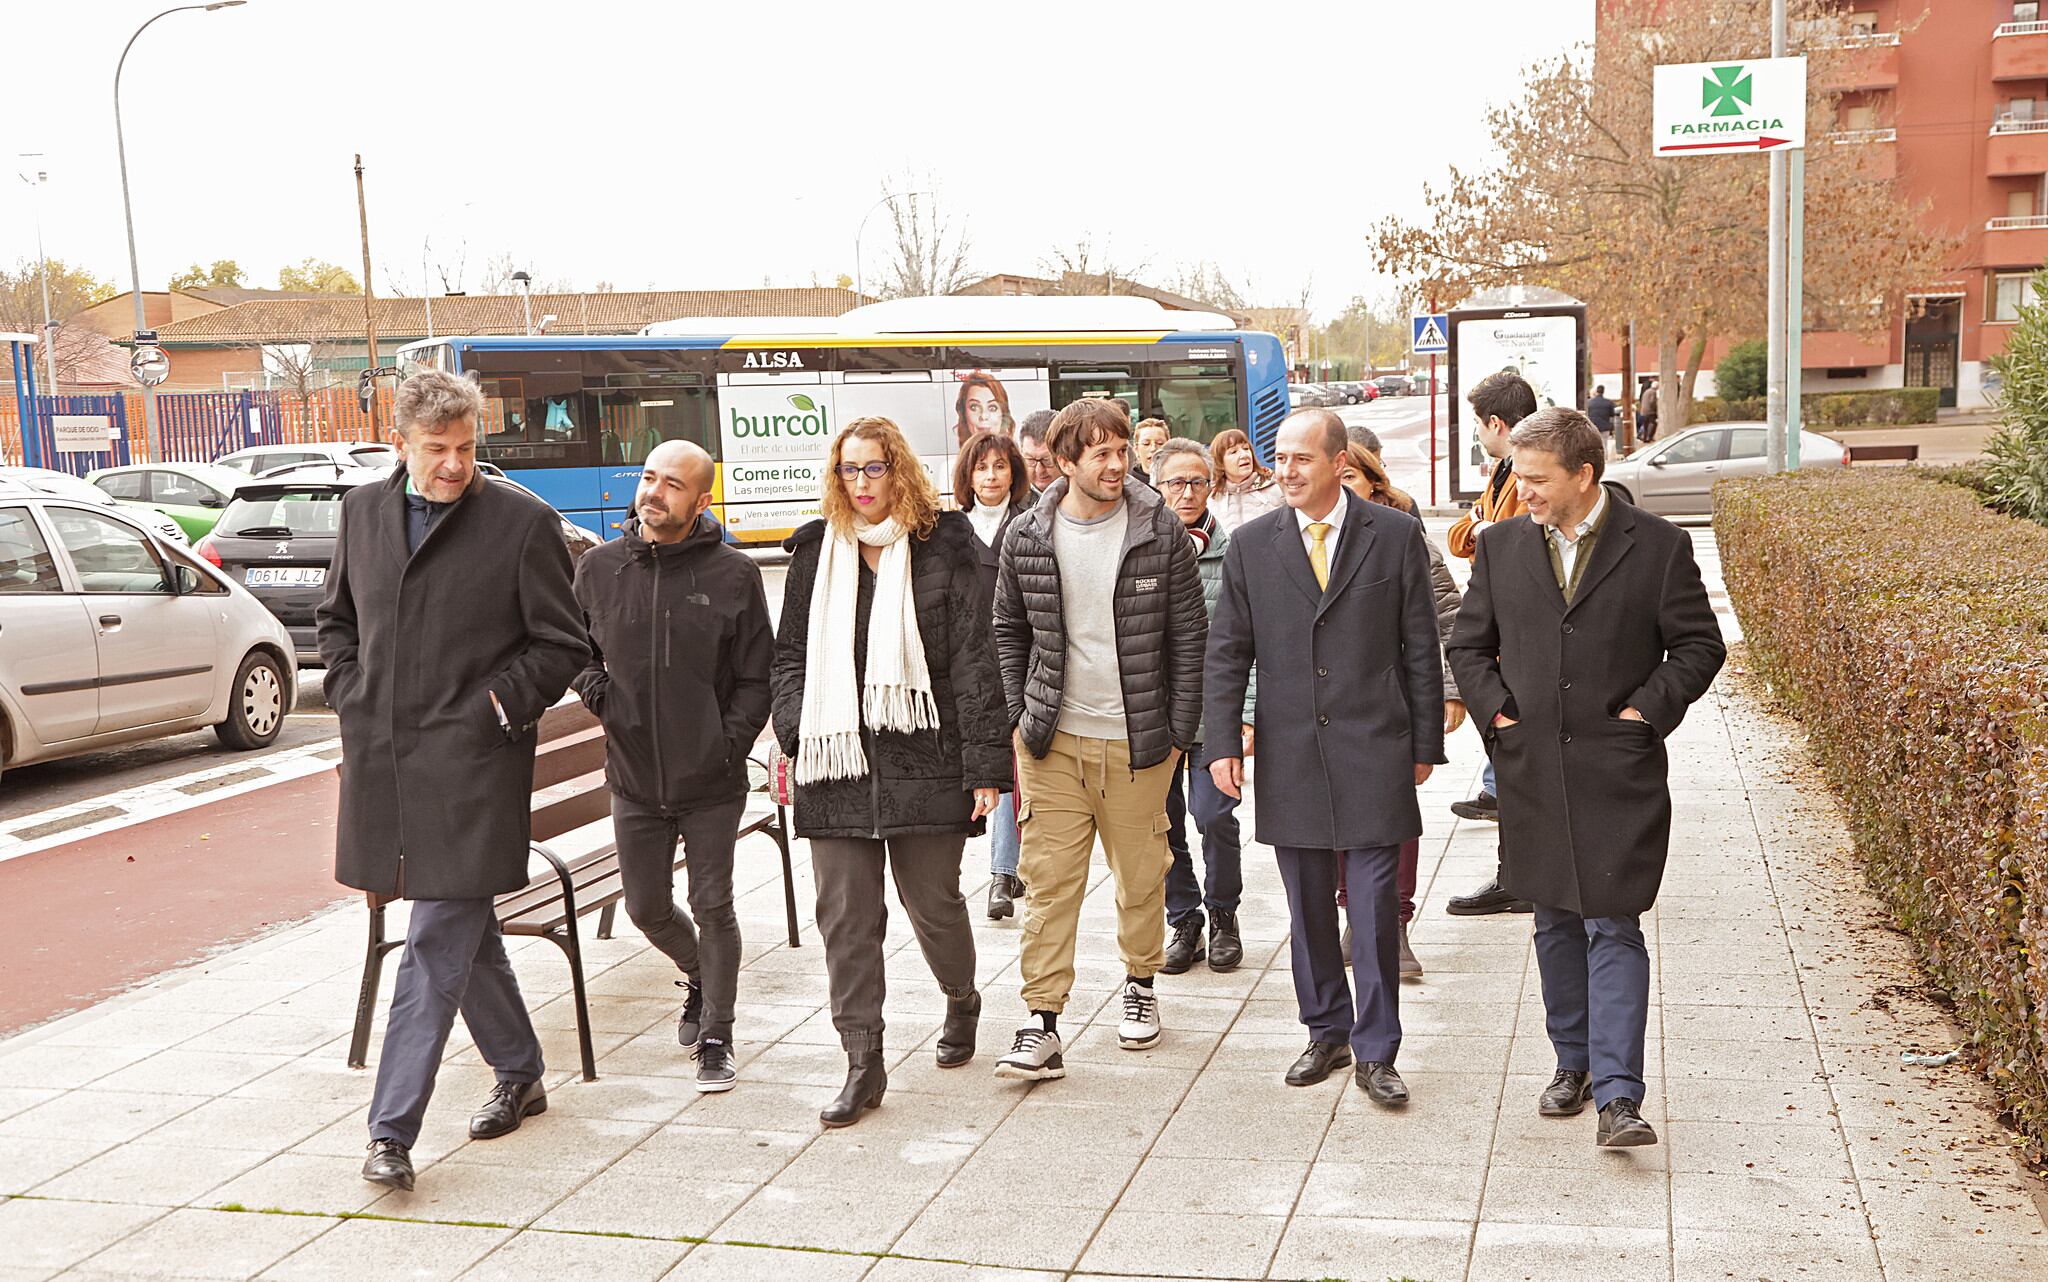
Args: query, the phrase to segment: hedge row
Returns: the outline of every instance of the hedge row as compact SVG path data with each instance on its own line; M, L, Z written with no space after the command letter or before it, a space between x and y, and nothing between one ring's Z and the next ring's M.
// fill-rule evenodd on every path
M1796 473L1717 487L1715 522L1728 589L1747 636L1753 665L1806 725L1830 781L1844 798L1866 874L1916 941L1933 978L1951 993L1985 1072L2036 1149L2048 1148L2048 964L2048 867L2048 529L1986 510L1968 490L1915 474Z
M1801 396L1803 424L1809 428L1922 423L1935 423L1939 402L1939 389L1919 387L1808 394ZM1717 397L1701 397L1692 401L1691 422L1758 421L1766 418L1766 401L1762 398L1727 400Z

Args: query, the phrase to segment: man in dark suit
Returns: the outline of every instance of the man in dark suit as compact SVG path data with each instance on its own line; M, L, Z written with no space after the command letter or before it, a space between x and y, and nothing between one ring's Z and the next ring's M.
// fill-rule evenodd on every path
M1686 533L1600 485L1605 453L1597 428L1579 411L1551 407L1524 420L1511 435L1515 481L1531 519L1502 522L1484 531L1447 656L1475 722L1486 728L1499 782L1504 885L1535 905L1535 942L1557 1072L1538 1100L1543 1116L1576 1116L1590 1098L1600 1112L1595 1143L1608 1148L1656 1143L1656 1133L1640 1116L1650 960L1638 919L1654 904L1666 858L1671 814L1664 740L1707 689L1725 658L1725 648Z
M1288 506L1252 519L1235 532L1224 561L1204 673L1207 765L1220 792L1237 798L1244 779L1241 736L1216 732L1241 717L1248 680L1256 662L1259 686L1255 730L1261 769L1256 839L1275 848L1292 915L1292 970L1301 1018L1313 1038L1285 1078L1292 1085L1312 1085L1357 1059L1356 1082L1379 1104L1403 1105L1409 1092L1393 1065L1400 1045L1397 871L1399 846L1423 832L1415 792L1443 757L1443 680L1428 559L1421 523L1398 510L1359 501L1338 480L1347 440L1342 420L1326 409L1304 409L1283 421L1274 449L1274 472ZM1335 899L1340 864L1346 872L1357 1001L1345 974Z
M501 1137L547 1107L541 1050L500 936L492 898L526 884L536 725L590 655L559 515L535 497L477 471L475 456L482 399L475 382L430 370L406 380L396 398L400 465L385 482L357 487L345 499L317 631L327 696L338 717L343 745L336 850L336 880L375 896L411 900L405 951L399 967L369 1115L370 1147L362 1175L372 1182L409 1191L415 1185L411 1154L458 1011L498 1084L468 1129L474 1139Z

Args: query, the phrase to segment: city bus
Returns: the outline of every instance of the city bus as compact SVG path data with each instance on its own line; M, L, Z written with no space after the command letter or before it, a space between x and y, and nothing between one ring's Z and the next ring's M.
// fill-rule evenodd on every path
M899 424L942 495L950 500L954 451L976 427L1008 432L1031 413L1092 396L1122 398L1134 419L1166 419L1175 434L1206 443L1224 429L1243 428L1265 460L1288 406L1283 348L1270 334L1238 330L1221 314L1167 310L1151 300L1127 296L1063 298L945 297L876 302L833 318L695 319L654 324L636 336L451 336L409 344L399 352L401 377L430 367L477 377L485 398L480 454L601 538L616 537L632 503L643 460L662 440L687 439L705 448L718 463L712 513L735 544L772 544L817 514L826 452L840 427L862 416L883 415Z

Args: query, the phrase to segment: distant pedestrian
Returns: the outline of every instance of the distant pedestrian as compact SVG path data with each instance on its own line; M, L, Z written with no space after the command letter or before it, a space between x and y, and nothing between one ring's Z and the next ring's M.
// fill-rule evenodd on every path
M1638 442L1645 443L1655 440L1658 431L1659 421L1658 396L1658 383L1656 379L1645 380L1642 393L1638 400L1637 421Z
M1205 721L1218 726L1240 711L1254 666L1260 678L1255 737L1259 768L1258 840L1274 847L1291 914L1292 978L1310 1044L1285 1075L1289 1085L1310 1086L1356 1060L1355 1081L1375 1103L1398 1107L1410 1098L1395 1064L1401 1041L1396 884L1399 846L1423 831L1415 792L1443 758L1443 677L1423 528L1414 517L1349 495L1339 480L1347 445L1341 418L1327 409L1303 409L1283 419L1273 451L1286 506L1239 527L1227 555L1204 672ZM1227 736L1214 736L1204 755L1214 783L1224 795L1239 796L1245 780L1241 748ZM1338 867L1345 870L1354 943L1351 983L1342 962L1336 898Z
M1604 386L1596 384L1586 410L1587 416L1601 434L1610 455L1614 452L1614 418L1617 408L1616 402L1606 396Z
M473 380L429 370L403 382L396 399L398 466L384 482L355 488L344 499L323 601L316 612L327 699L339 719L343 749L336 842L335 879L379 898L412 902L368 1119L370 1144L362 1175L371 1182L406 1190L414 1187L413 1149L458 1010L497 1085L468 1125L473 1140L500 1137L547 1108L541 1048L501 939L493 898L526 885L536 725L590 655L558 513L520 488L485 478L475 459L483 399Z
M1476 536L1494 524L1511 520L1524 513L1519 493L1513 482L1513 461L1508 440L1513 427L1538 409L1534 390L1518 373L1503 371L1486 377L1466 397L1475 421L1477 443L1496 464L1475 504L1449 530L1445 540L1450 553L1469 560L1476 555ZM1445 911L1457 916L1529 911L1529 905L1502 890L1498 874L1476 890L1448 898ZM1499 815L1493 763L1490 758L1483 770L1480 795L1450 806L1455 816L1470 820L1497 823Z
M1557 1071L1538 1102L1544 1116L1574 1116L1590 1098L1600 1113L1595 1143L1605 1147L1656 1143L1656 1132L1640 1117L1651 966L1639 916L1655 904L1667 855L1671 817L1665 740L1709 687L1727 653L1686 533L1600 484L1605 458L1596 428L1579 412L1553 407L1522 422L1512 434L1516 481L1531 518L1485 530L1449 651L1450 663L1498 764L1505 888L1535 905L1535 946Z
M1226 532L1231 532L1247 521L1283 505L1281 494L1274 481L1271 470L1259 464L1249 438L1241 429L1231 428L1217 434L1209 446L1214 470L1211 509Z
M1019 749L1021 872L1028 892L1020 959L1022 995L1031 1017L995 1070L1002 1077L1037 1081L1066 1075L1058 1019L1071 995L1081 910L1098 835L1115 885L1118 947L1125 975L1118 987L1118 1044L1127 1049L1148 1049L1162 1036L1153 978L1163 962L1165 877L1172 860L1166 839L1165 801L1178 760L1195 743L1201 720L1201 670L1207 627L1196 557L1183 523L1149 486L1128 484L1129 422L1111 401L1085 397L1060 410L1047 439L1063 474L1006 537L996 603L997 643L1003 690Z
M993 608L1002 544L1013 522L1030 508L1034 493L1027 477L1025 460L1016 443L1005 437L981 433L969 438L957 456L953 480L955 501L972 522L979 547L980 589L983 594L976 607L993 632ZM990 819L991 877L985 913L990 920L1009 918L1015 911L1014 901L1025 894L1018 872L1020 836L1016 821L1015 791L1003 793Z
M899 428L885 417L850 422L831 443L820 519L804 525L784 544L790 555L772 677L776 737L794 763L796 833L809 839L834 1023L849 1062L845 1086L819 1116L826 1127L850 1126L884 1096L885 866L947 1005L935 1050L940 1068L957 1067L972 1059L980 1009L972 931L959 883L965 837L978 833L1012 779L1005 721L980 586L980 554L969 517L939 510L937 493Z
M1043 493L1060 475L1058 467L1046 445L1046 433L1055 416L1051 410L1039 410L1030 414L1018 425L1017 442L1025 463L1027 479L1034 495Z
M715 478L713 458L693 442L670 439L648 454L621 537L587 553L577 565L575 592L590 631L593 654L574 688L606 728L606 771L625 907L635 926L682 972L687 997L678 1021L679 1044L693 1048L698 1092L724 1092L736 1082L732 1040L741 945L733 888L734 849L748 790L747 757L769 717L774 633L759 569L749 557L724 542L724 530L708 514ZM675 903L673 870L678 842L686 851L689 913Z
M1227 973L1243 963L1243 948L1237 916L1243 892L1241 831L1235 812L1239 800L1222 794L1198 759L1211 729L1205 722L1197 731L1196 744L1176 766L1166 803L1168 843L1173 861L1166 882L1167 922L1170 932L1161 973L1181 974L1206 957L1210 970ZM1230 536L1209 510L1208 499L1213 483L1209 451L1192 440L1178 439L1165 443L1153 457L1157 486L1168 507L1184 522L1197 550L1197 564L1207 610L1213 616ZM1239 736L1250 752L1256 700L1255 675L1248 687L1241 718L1228 725L1213 728L1214 734ZM1191 812L1201 840L1203 875L1198 881L1184 823Z

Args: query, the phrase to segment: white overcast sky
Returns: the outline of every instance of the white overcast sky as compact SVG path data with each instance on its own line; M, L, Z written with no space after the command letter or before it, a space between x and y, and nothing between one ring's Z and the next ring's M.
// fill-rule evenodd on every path
M451 264L465 242L472 289L488 255L508 250L538 278L632 289L800 285L853 273L855 228L887 184L908 171L934 177L947 210L968 224L976 269L1032 273L1053 246L1090 237L1122 263L1149 259L1148 277L1208 259L1270 304L1291 301L1310 277L1318 313L1391 285L1373 273L1366 232L1382 214L1420 212L1422 183L1486 157L1485 106L1514 93L1522 66L1590 39L1594 0L1476 0L1454 5L1367 0L1315 3L719 3L636 0L252 0L243 8L164 17L136 42L122 85L141 272L148 289L191 262L235 257L256 285L273 285L279 265L311 255L360 268L352 154L364 155L377 286L419 293L423 239ZM6 2L7 92L0 116L0 163L47 169L42 225L48 252L128 285L111 96L114 69L127 36L167 0ZM9 177L0 200L0 261L34 256L31 188ZM863 245L870 286L886 261L885 211L870 220Z

